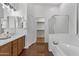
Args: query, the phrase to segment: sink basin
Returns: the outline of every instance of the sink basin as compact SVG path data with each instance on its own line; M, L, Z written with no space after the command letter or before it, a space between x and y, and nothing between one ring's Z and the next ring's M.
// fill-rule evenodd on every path
M6 37L4 38L0 38L0 40L4 40L12 37Z
M4 38L0 38L0 40L5 40L9 38L12 38L10 37L6 37Z
M0 40L4 40L10 38L11 38L11 36L7 36L7 35L0 34Z

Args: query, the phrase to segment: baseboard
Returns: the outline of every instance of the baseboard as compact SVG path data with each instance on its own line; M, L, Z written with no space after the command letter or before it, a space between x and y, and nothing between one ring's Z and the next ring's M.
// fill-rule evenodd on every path
M33 42L26 44L24 48L26 49L30 47L31 45L35 43L36 42Z

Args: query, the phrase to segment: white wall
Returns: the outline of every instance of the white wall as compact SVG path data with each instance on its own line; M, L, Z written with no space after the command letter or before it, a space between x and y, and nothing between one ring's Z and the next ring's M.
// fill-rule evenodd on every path
M20 14L18 14L25 17L23 18L27 20L27 3L14 3L14 5L16 9Z
M62 10L61 11L62 14L66 14L69 15L69 33L72 34L76 34L76 19L77 21L76 16L77 18L76 14L77 16L76 12L77 14L76 7L77 7L76 4L72 3L74 4L71 3L69 4L63 4L61 7Z
M32 13L33 9L31 4L30 6L28 3L27 10L27 34L26 38L27 36L26 43L26 48L27 48L32 44L36 42L36 25L34 17L33 18Z

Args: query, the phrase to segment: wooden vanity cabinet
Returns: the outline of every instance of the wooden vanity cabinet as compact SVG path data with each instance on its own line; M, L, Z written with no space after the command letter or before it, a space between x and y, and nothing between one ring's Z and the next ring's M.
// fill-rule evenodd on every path
M25 44L25 36L18 38L15 40L6 44L2 46L0 46L0 56L16 56L20 55L20 54L24 48Z
M12 55L11 52L11 43L8 43L2 46L0 46L0 56L11 56Z

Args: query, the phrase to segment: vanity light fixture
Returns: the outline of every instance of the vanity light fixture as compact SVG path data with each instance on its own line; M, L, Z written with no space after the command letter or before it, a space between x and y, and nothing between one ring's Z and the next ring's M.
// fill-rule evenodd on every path
M14 10L15 11L16 11L15 7Z
M17 10L13 7L15 6L13 6L9 3L4 3L4 5L9 6L10 9L14 9L12 10L15 11Z
M11 5L9 5L10 9L13 9L13 6Z
M7 3L3 3L8 6L11 4Z

